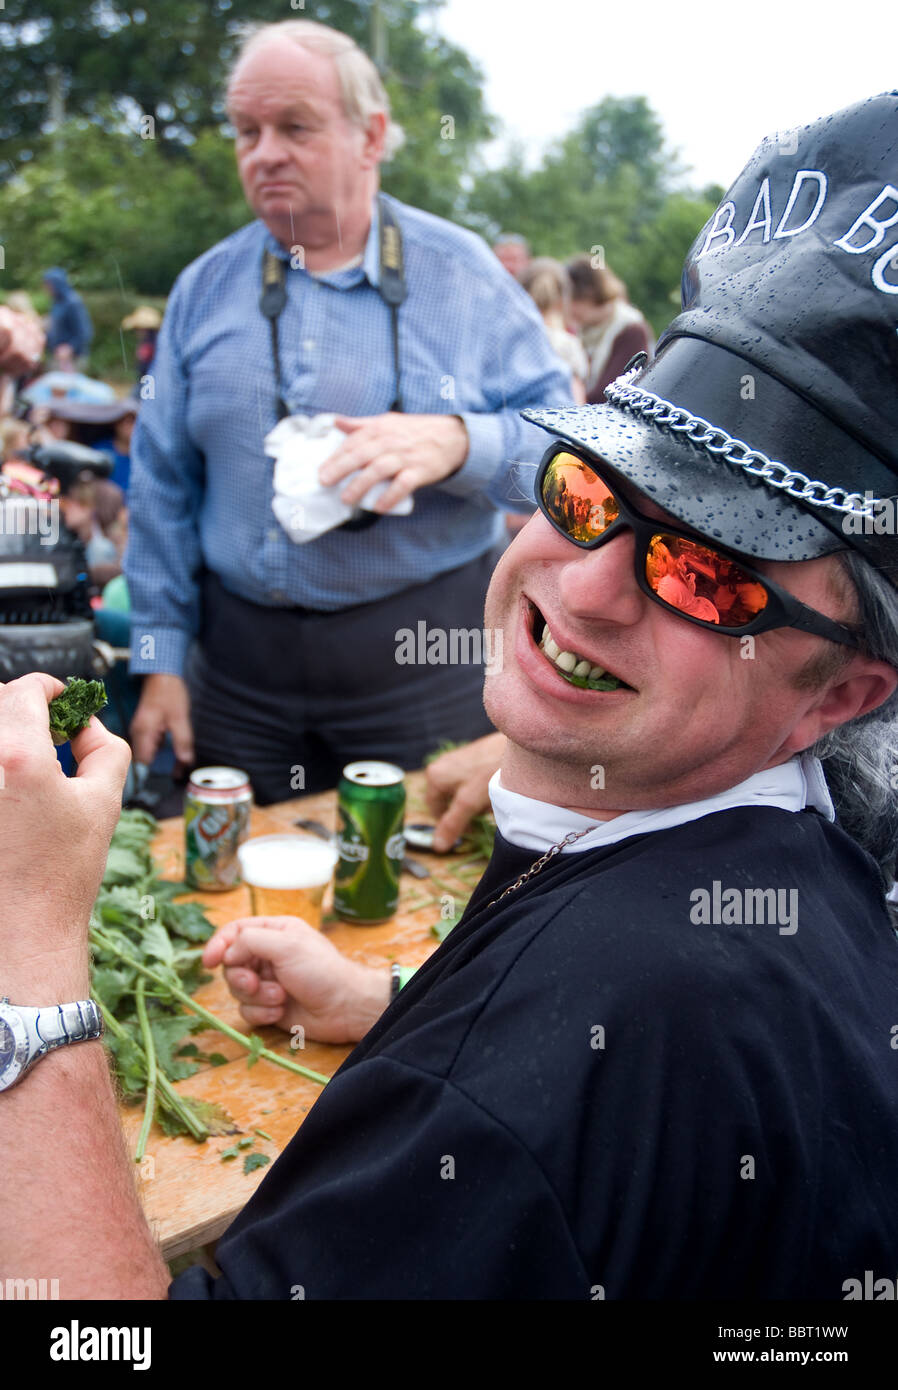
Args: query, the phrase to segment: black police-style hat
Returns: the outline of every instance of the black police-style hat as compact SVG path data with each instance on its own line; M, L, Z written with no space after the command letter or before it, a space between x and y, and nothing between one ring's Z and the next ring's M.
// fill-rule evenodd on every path
M633 368L606 389L607 404L560 410L527 410L525 418L596 455L685 524L745 555L774 560L807 560L851 545L898 586L898 548L895 537L898 494L898 91L867 100L805 127L764 141L691 247L683 274L682 311L662 335L654 362Z

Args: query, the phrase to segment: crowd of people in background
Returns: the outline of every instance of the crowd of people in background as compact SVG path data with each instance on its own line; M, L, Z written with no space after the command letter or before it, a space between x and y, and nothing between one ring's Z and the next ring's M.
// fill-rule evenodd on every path
M518 233L503 233L492 245L498 260L532 297L543 318L551 346L570 372L575 403L602 404L605 387L623 372L631 358L643 350L651 356L654 350L653 330L639 309L630 303L626 286L604 263L603 255L581 254L564 263L548 257L532 257L527 240Z
M90 583L97 608L103 605L105 585L117 579L116 594L122 586L122 562L127 534L127 501L130 473L130 443L140 404L139 383L151 369L161 315L151 306L140 306L122 320L122 331L135 334L133 354L138 384L123 398L111 385L90 374L89 354L94 332L89 310L61 267L47 270L42 283L51 303L48 314L40 316L28 291L16 290L7 295L4 306L44 338L41 360L19 374L8 371L0 377L0 465L6 490L48 500L58 495L65 522L85 543ZM110 456L113 468L108 478L91 477L89 473L61 493L58 482L46 475L33 455L34 448L68 440Z

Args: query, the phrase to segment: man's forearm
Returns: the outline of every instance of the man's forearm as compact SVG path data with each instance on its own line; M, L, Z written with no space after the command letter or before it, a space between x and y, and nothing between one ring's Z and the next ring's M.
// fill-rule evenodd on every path
M134 1167L126 1152L104 1046L98 1041L63 1046L37 1062L20 1083L0 1094L0 1143L4 1180L0 1188L0 1279L57 1279L60 1299L165 1299L170 1278L142 1213L135 1186ZM11 1002L32 1002L18 997Z

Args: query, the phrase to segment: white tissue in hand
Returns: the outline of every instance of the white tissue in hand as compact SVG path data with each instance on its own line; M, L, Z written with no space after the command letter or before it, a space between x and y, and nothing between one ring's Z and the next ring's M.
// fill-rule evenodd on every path
M334 425L333 414L310 417L298 415L283 419L264 439L265 452L275 458L273 512L293 542L304 543L340 525L353 515L353 509L341 501L340 492L349 480L343 478L339 484L325 488L318 483L318 470L321 464L339 448L348 436ZM366 510L373 510L374 504L390 484L385 480L372 486L359 504ZM406 515L412 511L413 501L409 496L391 510L391 514Z

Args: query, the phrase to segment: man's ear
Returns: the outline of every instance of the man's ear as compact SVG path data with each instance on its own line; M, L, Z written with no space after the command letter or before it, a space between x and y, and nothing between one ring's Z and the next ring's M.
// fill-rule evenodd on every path
M364 131L364 141L362 153L362 168L373 168L380 164L385 156L387 124L386 112L376 111L369 118Z
M806 713L792 731L783 747L795 754L811 746L826 733L877 708L887 701L898 686L898 671L885 662L862 656L857 654L820 693L817 701Z

